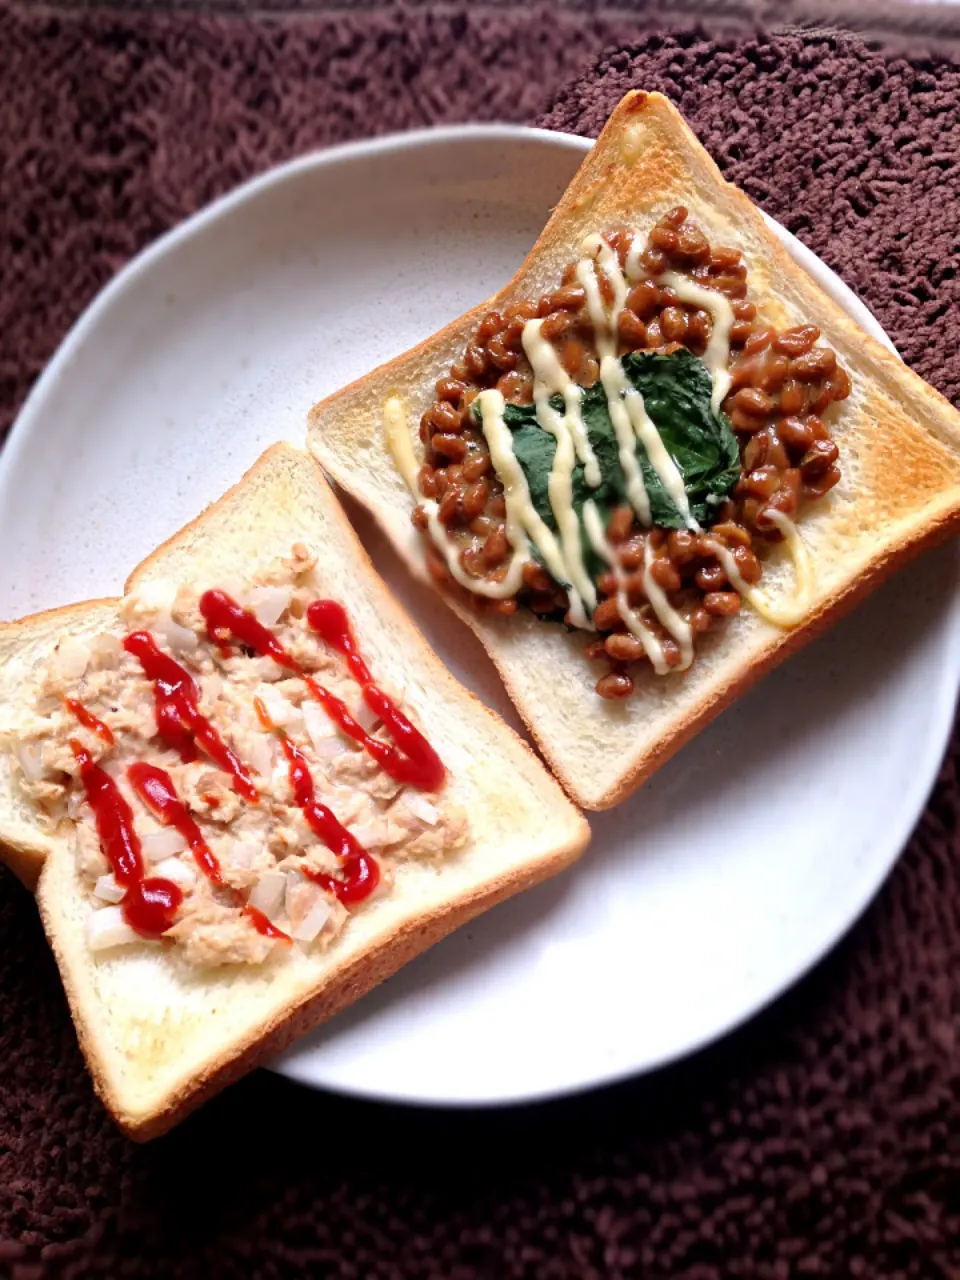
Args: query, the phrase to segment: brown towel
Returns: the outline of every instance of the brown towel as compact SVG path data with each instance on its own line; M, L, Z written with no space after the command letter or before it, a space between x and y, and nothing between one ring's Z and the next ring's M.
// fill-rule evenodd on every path
M0 1277L339 1277L360 1280L578 1280L589 1277L687 1280L960 1277L960 910L957 754L950 756L910 847L881 896L847 940L800 987L723 1044L653 1078L544 1108L483 1114L406 1111L309 1093L262 1071L226 1093L166 1139L139 1149L120 1137L93 1097L31 900L0 872ZM0 407L8 419L75 313L120 263L164 228L246 175L319 143L432 121L497 117L532 121L565 79L609 41L637 39L635 20L506 7L497 12L411 8L277 20L0 11L0 306ZM958 265L960 238L960 72L950 63L884 56L853 39L820 33L718 41L695 36L646 38L559 93L543 124L592 133L627 87L660 88L678 103L727 174L812 246L863 295L913 366L948 395L960 396Z

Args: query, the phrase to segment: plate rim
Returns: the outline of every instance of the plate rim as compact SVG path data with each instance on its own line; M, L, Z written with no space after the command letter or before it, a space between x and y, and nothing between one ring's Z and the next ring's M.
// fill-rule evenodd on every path
M902 855L936 782L950 736L960 678L960 599L943 616L944 635L936 697L931 700L922 761L915 760L907 793L901 805L901 823L893 825L882 856L871 858L855 907L803 949L807 959L771 985L765 995L641 1065L598 1071L578 1081L492 1096L434 1098L383 1088L324 1083L283 1060L264 1065L300 1084L344 1096L398 1105L453 1109L482 1109L542 1103L573 1096L659 1071L714 1044L759 1015L819 964L861 919ZM317 149L270 168L220 196L167 231L137 253L100 290L74 321L25 399L0 454L0 503L7 484L14 480L20 457L43 410L48 391L54 387L102 316L125 291L136 287L139 278L183 243L265 191L318 168L466 139L506 143L540 139L550 146L585 155L593 145L592 138L511 124L460 124L393 133ZM795 260L872 336L895 352L895 347L874 316L844 281L801 241L761 210L766 221Z

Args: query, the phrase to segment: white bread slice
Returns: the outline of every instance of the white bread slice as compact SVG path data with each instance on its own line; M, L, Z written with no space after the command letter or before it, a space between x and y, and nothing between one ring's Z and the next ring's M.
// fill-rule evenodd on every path
M402 687L448 769L450 795L468 809L472 838L467 847L437 864L399 862L391 890L357 910L324 954L292 953L266 965L186 972L155 946L92 954L84 937L89 900L66 842L40 838L17 799L8 774L0 778L0 832L22 861L46 854L37 894L44 925L59 964L75 1024L97 1090L123 1130L144 1140L163 1132L210 1095L362 995L420 952L489 906L561 870L577 857L589 839L589 828L526 744L449 675L374 571L320 470L305 453L280 444L267 452L237 486L147 559L129 578L128 591L154 578L211 585L250 574L302 540L321 553L317 569L324 590L347 606L363 651L376 677ZM35 658L68 628L76 632L102 627L116 606L97 602L14 623L3 633L4 652ZM29 696L29 682L3 691L12 700Z
M621 801L707 722L767 671L830 625L906 559L960 528L960 417L949 403L858 327L792 260L744 194L728 184L674 107L662 95L633 92L621 101L520 270L502 291L418 346L313 407L307 445L332 477L372 512L414 573L424 578L424 540L409 524L414 501L387 452L382 425L383 404L392 395L402 399L414 428L433 398L434 381L445 375L484 313L518 299L535 299L558 285L564 265L579 258L584 235L625 223L646 228L672 206L685 205L713 243L731 244L743 251L752 299L770 323L815 323L850 375L855 389L830 428L841 452L842 481L826 499L801 511L800 527L817 567L816 587L805 622L791 630L777 629L746 607L721 633L698 645L698 658L686 675L640 676L636 695L622 703L604 702L592 690L596 675L580 655L588 637L536 620L525 610L506 620L478 614L450 597L449 604L482 640L541 750L571 795L587 809L603 809ZM794 579L781 551L766 560L763 586L776 597L789 597Z

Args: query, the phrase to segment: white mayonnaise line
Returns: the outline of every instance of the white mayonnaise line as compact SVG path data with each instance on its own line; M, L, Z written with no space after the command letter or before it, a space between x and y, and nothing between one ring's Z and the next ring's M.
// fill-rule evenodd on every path
M728 367L730 348L730 329L735 321L732 306L728 298L717 290L705 288L678 272L665 272L658 279L658 283L673 290L681 301L708 312L712 320L711 335L702 359L714 382L711 403L714 413L718 412L730 388L731 376Z
M645 244L638 231L635 230L633 240L627 254L625 264L625 272L627 280L632 284L637 282L648 277L640 261L645 248Z
M614 554L613 549L606 536L601 518L594 502L588 499L583 506L584 529L595 553L611 567L617 580L617 603L619 615L628 629L642 644L656 674L660 675L669 674L670 668L666 661L662 644L640 618L637 612L630 606L625 587L626 577Z
M587 439L580 409L580 389L574 384L560 364L553 347L540 335L541 320L531 320L523 327L522 342L535 376L533 392L537 419L541 428L553 435L557 446L548 482L548 497L559 529L563 556L567 570L564 580L570 583L573 589L568 591L571 622L583 628L596 605L596 589L584 565L579 522L573 504L572 477L577 458L576 442L579 437L590 462L585 464L585 476L594 488L600 481L599 466ZM562 416L549 403L550 396L559 392L564 395L567 412Z
M643 579L644 589L658 619L665 629L676 641L680 648L681 662L675 670L687 670L693 661L693 639L691 626L670 604L665 591L657 584L650 571L655 558L648 538L645 542Z
M525 534L533 540L550 575L567 590L571 624L582 629L592 629L592 624L584 611L582 598L572 575L570 565L555 537L533 506L526 477L514 452L512 435L504 419L505 402L501 393L494 388L481 392L476 401L480 409L481 425L495 470L503 485L507 511L506 526L507 538L516 549L525 544ZM568 490L574 462L573 442L563 430L557 438L557 453L548 486L552 507L554 503L554 478L558 476L557 492L562 491L564 472ZM576 524L572 500L568 497L569 512ZM583 568L577 535L577 551L581 572ZM582 576L593 593L593 587L584 572ZM559 495L556 504L563 508L563 500ZM562 447L565 459L558 465Z
M418 474L419 470L412 443L406 414L403 404L399 398L393 397L386 401L383 411L383 425L389 451L403 479L413 495L419 500L423 497L419 490Z
M596 264L607 278L613 293L613 302L608 317L603 308L601 298L601 313L608 336L607 341L608 347L612 345L612 354L616 353L618 323L620 314L625 306L628 289L627 282L620 267L618 255L598 233L586 236L581 245L581 253Z
M627 379L620 360L604 356L601 362L601 378L608 400L608 408L612 418L614 409L621 406L625 409L632 430L643 444L650 462L688 529L698 533L701 527L692 516L682 476L669 454L655 425L646 411L642 395Z
M384 404L383 421L388 448L405 482L426 513L429 533L435 545L444 557L452 577L461 585L473 593L499 599L514 596L521 586L523 568L530 558L525 536L520 528L517 542L512 535L509 508L506 524L507 537L514 549L514 553L503 581L493 581L488 578L477 578L467 574L460 562L460 549L450 536L438 516L439 507L436 501L423 496L419 488L417 464L413 449L407 417L402 402L393 396Z
M618 453L620 464L625 476L627 498L644 525L651 524L651 509L639 463L635 453L635 439L629 416L624 406L607 391L608 406L618 445ZM577 266L577 279L584 291L589 315L597 337L598 352L606 340L607 319L593 261L589 259L581 259ZM601 362L601 381L603 374L603 356Z
M707 544L716 556L731 583L739 593L760 616L774 625L786 628L796 625L807 617L813 588L814 572L810 554L793 521L784 514L769 507L765 513L782 534L794 564L796 584L793 599L779 604L771 600L768 594L760 591L745 581L730 549L712 538Z
M616 252L597 234L585 238L582 247L584 254L577 267L577 278L585 292L588 310L596 335L601 379L618 442L620 462L627 480L627 496L642 522L651 524L650 505L641 470L635 455L634 438L640 438L651 465L688 528L699 532L699 526L691 515L682 475L668 452L656 427L646 411L642 395L628 382L617 354L619 317L627 298L627 287ZM607 314L596 276L597 263L611 285L614 303Z
M538 419L542 424L541 401L550 415L557 416L548 403L549 398L558 394L563 396L565 404L565 425L573 440L577 456L584 466L584 478L590 487L597 488L602 480L599 465L588 437L582 414L581 403L582 391L563 367L552 344L541 335L542 318L527 321L522 332L522 344L534 374L534 398Z

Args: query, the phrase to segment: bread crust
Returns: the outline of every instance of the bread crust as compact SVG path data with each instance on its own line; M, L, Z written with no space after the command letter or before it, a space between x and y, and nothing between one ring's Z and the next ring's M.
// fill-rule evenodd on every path
M485 312L554 288L566 263L576 258L583 235L625 222L649 225L672 205L684 204L714 242L733 244L742 251L751 276L751 299L773 323L816 323L852 377L855 390L830 429L841 450L842 485L799 520L818 569L818 587L804 622L784 632L742 611L685 676L641 676L642 686L623 710L612 709L593 693L591 672L557 625L538 623L539 640L519 614L505 621L476 613L445 591L446 602L482 641L539 747L570 795L586 809L605 809L621 802L710 720L780 662L816 637L906 561L960 529L960 417L948 402L856 324L792 259L749 199L726 181L674 107L660 95L633 91L621 101L517 274L501 291L420 344L316 405L309 415L308 446L334 481L370 510L412 572L426 582L424 541L408 522L415 502L393 466L378 421L386 398L399 395L414 423L433 399L433 382L450 368ZM779 571L764 577L773 593L789 591L789 576ZM581 742L569 725L582 727ZM539 662L542 680L530 671Z

